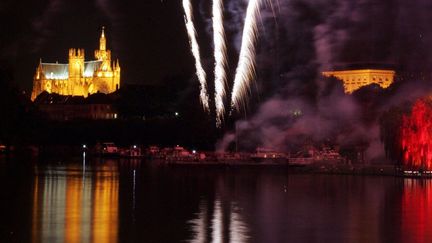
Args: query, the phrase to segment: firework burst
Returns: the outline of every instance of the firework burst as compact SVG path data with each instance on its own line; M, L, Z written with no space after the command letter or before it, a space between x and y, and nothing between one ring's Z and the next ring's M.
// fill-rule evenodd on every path
M193 15L192 6L190 0L183 0L182 4L184 9L185 15L185 23L190 42L191 50L195 60L196 73L200 84L200 99L203 106L204 110L209 111L209 98L207 92L206 72L204 70L202 66L200 55L199 47L196 36L196 31L193 22Z
M240 104L244 104L250 88L250 81L254 78L255 74L255 44L257 37L257 24L256 20L259 13L260 0L250 0L247 9L244 28L243 30L242 41L240 52L239 61L236 71L232 93L231 105L238 110L240 109Z
M215 70L214 69L215 79L215 95L216 117L216 126L220 128L224 116L225 110L223 101L226 93L225 89L226 85L226 72L225 70L227 62L226 59L226 54L225 33L223 23L223 4L222 0L213 0L213 4L212 8L213 14L213 22L214 44Z
M236 70L231 98L231 107L239 110L241 104L245 104L250 88L250 84L255 75L255 45L257 38L257 18L259 14L260 4L261 0L249 0L242 35L242 40L239 57L239 61ZM226 82L227 52L224 28L223 23L223 0L213 0L212 9L213 32L215 67L214 73L215 79L215 94L216 126L220 127L224 118L225 110L224 103L224 99L226 95ZM192 18L192 8L190 0L183 0L183 6L185 13L185 23L190 42L191 50L195 59L196 73L200 82L201 88L200 96L202 104L205 110L209 111L209 104L207 91L206 74L202 66L200 58L199 46L196 39L196 33ZM271 6L273 10L272 0L267 0Z

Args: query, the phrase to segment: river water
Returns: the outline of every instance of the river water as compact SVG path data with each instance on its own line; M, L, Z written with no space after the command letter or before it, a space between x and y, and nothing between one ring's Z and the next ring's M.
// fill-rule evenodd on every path
M115 243L132 242L432 242L432 181L386 177L335 175L290 174L285 168L247 167L228 168L168 167L137 160L110 160L74 158L62 159L12 159L0 158L0 242L33 242L37 243L74 242Z

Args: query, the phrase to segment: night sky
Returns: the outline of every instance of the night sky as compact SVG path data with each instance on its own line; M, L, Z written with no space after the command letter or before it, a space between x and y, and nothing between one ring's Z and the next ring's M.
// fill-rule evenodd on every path
M0 2L1 37L0 35L0 61L6 66L14 70L15 82L22 88L30 90L34 71L40 58L45 62L67 62L67 50L72 47L85 49L87 59L91 59L98 44L101 26L107 26L108 46L122 64L122 83L156 84L174 77L182 77L193 78L194 64L189 49L183 18L183 11L180 0L121 1L117 0L50 0L21 3L10 0ZM313 73L345 63L382 63L393 64L401 68L427 69L431 65L432 39L430 24L432 20L432 2L425 0L407 1L397 0L366 0L360 1L338 0L272 0L273 8L267 4L262 5L259 33L257 66L258 74L258 90L264 92L287 88L287 82L297 90L296 79L301 79L303 83L315 75L298 75L306 72ZM225 24L229 55L229 75L235 70L247 0L225 1ZM193 1L195 18L202 56L210 81L212 78L211 1Z
M229 117L230 90L237 65L245 14L248 0L224 0L224 22L228 52L228 94L225 101L228 120L237 121L237 128L246 137L242 140L250 144L250 148L262 146L284 149L297 137L311 137L319 141L331 136L336 137L338 144L349 144L353 141L367 141L370 156L383 155L379 132L379 116L363 119L359 111L364 109L363 104L354 97L340 93L341 84L332 90L321 77L320 72L348 65L377 64L394 66L398 74L409 73L406 79L388 94L387 99L377 99L373 107L378 115L393 105L398 105L406 101L411 102L432 92L432 0L281 0L263 1L258 22L258 39L256 45L256 80L252 83L245 109ZM172 88L173 92L184 93L176 102L185 104L185 110L192 105L199 108L198 84L184 24L183 11L180 0L151 0L141 1L107 0L50 0L27 3L7 0L0 3L0 66L15 75L13 81L19 88L30 91L34 72L41 57L44 62L67 62L68 48L85 48L87 60L93 58L93 52L97 48L101 27L105 25L108 39L108 48L112 50L114 59L119 58L122 69L122 84L149 84ZM211 0L193 0L194 17L211 99L214 91L213 78L214 61L213 57ZM293 111L300 111L303 115L292 124L286 123ZM214 112L208 113L197 114L201 118L214 119ZM231 136L228 132L221 144L229 144Z
M32 78L40 57L45 62L54 62L67 63L68 48L84 48L86 52L86 60L94 59L94 50L98 48L101 27L105 25L108 39L108 48L112 50L113 58L119 58L122 69L122 83L154 84L174 76L187 76L193 73L193 60L189 53L187 36L184 30L183 13L181 8L180 1L162 1L158 0L142 1L115 1L99 0L95 1L79 0L65 0L31 1L24 3L6 0L0 3L1 22L0 51L0 58L2 62L12 68L15 75L15 81L22 89L31 89Z
M432 13L432 2L425 0L406 1L402 0L274 0L263 1L259 23L259 38L257 42L257 78L251 89L251 98L259 103L275 95L293 96L308 93L314 95L317 89L320 71L331 69L342 65L367 63L390 64L403 71L419 71L429 74L432 63ZM15 83L21 88L30 91L34 72L40 57L45 62L67 62L67 50L72 47L85 49L87 60L92 59L94 50L98 47L101 26L107 26L108 48L112 50L113 58L120 60L123 84L158 84L181 81L186 83L185 89L198 89L198 83L194 74L194 61L190 52L184 24L183 11L180 0L155 0L137 1L103 0L50 0L21 3L10 0L0 2L0 63L6 68L12 70ZM248 1L244 0L226 1L224 15L228 50L228 86L231 86L238 59L244 16ZM211 95L213 75L211 1L193 1L194 15L203 62L208 76L209 91Z

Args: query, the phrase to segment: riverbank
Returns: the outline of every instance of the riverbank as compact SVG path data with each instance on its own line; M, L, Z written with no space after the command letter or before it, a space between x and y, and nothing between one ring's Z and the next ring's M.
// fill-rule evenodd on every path
M403 171L394 165L388 164L361 164L321 163L317 163L305 165L300 165L285 163L258 163L251 161L208 161L204 162L192 161L172 161L168 162L160 160L148 160L147 163L176 168L227 168L240 169L245 168L268 169L280 169L285 170L290 173L321 174L330 174L353 175L362 175L385 176L403 176Z
M390 176L399 176L415 178L432 178L432 173L420 172L415 170L409 171L411 173L406 173L397 166L390 164L362 164L358 163L354 164L349 164L342 160L325 160L312 162L308 164L302 164L290 163L289 159L282 161L263 160L259 161L244 158L236 159L212 159L208 158L203 160L197 159L157 158L146 155L137 158L114 156L98 156L93 154L85 153L86 159L88 163L110 161L124 162L130 160L143 165L179 168L192 169L202 168L204 169L208 168L235 169L241 170L252 169L265 170L269 169L284 170L290 173L315 174L330 174L353 175ZM68 147L64 148L57 147L57 149L44 150L44 153L36 153L31 150L21 153L14 152L10 154L0 154L0 157L8 157L13 159L15 157L25 157L31 160L31 158L39 160L52 159L63 161L63 158L76 157L82 157L85 150L78 147Z

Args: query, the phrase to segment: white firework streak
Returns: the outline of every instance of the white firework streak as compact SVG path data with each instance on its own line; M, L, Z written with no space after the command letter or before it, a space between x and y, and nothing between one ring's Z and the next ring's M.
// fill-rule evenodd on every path
M190 0L184 0L182 1L185 14L185 23L190 42L191 50L195 60L196 73L200 83L200 99L203 106L204 110L209 111L209 100L207 92L206 74L202 66L200 55L199 46L196 37L196 33L192 18L193 13L191 4Z
M231 104L234 107L238 110L240 109L240 103L244 103L250 88L250 81L254 78L255 74L255 44L257 37L257 25L256 20L259 13L260 0L249 0L242 37L242 41L239 58L239 62L236 71L232 93Z
M226 46L225 33L223 23L223 0L213 0L213 4L212 9L213 13L213 23L214 45L215 68L214 72L215 76L215 95L216 117L216 126L220 127L223 119L225 110L223 100L226 94L225 88L226 86L226 72L225 70L227 62L226 59Z

